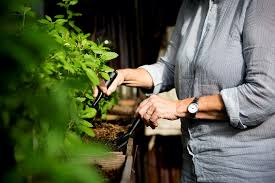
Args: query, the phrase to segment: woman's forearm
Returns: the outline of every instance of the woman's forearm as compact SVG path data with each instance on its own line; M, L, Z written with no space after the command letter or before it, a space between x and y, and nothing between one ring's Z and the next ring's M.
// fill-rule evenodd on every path
M153 83L152 79L150 75L146 70L141 68L136 68L138 69L121 69L117 71L122 74L124 76L124 80L122 84L127 85L125 86L136 87L141 87L146 89L150 89L153 87Z
M197 114L196 113L195 118L200 119L220 120L227 119L228 117L225 110L225 106L222 99L221 95L212 95L210 96L205 96L199 97L198 102L199 106L199 110ZM177 109L177 113L180 115L178 116L186 117L186 114L188 114L187 108L190 103L192 102L193 98L186 98L188 99L181 100L178 102Z
M150 74L144 69L140 68L136 68L138 69L121 69L117 70L118 76L117 74L116 78L108 88L106 86L105 82L101 82L99 87L103 93L107 95L111 95L117 88L119 86L123 84L127 86L136 87L141 87L147 89L152 89L153 87L153 81ZM97 92L95 92L95 97Z

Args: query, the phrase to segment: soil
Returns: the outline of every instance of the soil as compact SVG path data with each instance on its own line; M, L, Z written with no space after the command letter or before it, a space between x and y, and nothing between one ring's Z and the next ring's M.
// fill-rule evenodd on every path
M96 137L98 140L102 140L113 141L117 138L122 134L126 132L128 128L128 125L126 126L119 125L115 124L107 123L103 123L99 125L94 129L94 130Z
M96 140L96 141L107 145L114 151L118 151L117 147L115 146L114 145L114 141L122 135L127 132L128 128L129 128L130 124L126 125L117 124L107 123L101 123L97 125L96 125L94 129L93 130L96 136L94 140Z
M110 110L108 115L107 116L105 121L100 120L96 121L95 119L93 126L94 124L93 130L95 134L95 139L92 139L104 144L111 145L112 148L115 148L112 150L118 150L114 147L113 146L113 142L119 137L126 133L128 129L131 125L132 119L134 117L136 108L137 106L137 101L139 100L133 100L129 99L127 100L122 100Z

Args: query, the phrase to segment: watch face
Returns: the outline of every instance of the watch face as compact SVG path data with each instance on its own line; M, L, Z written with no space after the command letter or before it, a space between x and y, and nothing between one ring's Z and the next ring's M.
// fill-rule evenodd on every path
M198 104L196 103L191 103L188 107L188 112L192 114L199 112L198 111Z

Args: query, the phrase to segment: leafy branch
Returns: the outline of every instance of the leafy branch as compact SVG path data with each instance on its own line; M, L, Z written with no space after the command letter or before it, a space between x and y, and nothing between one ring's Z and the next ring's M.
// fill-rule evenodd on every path
M99 45L89 39L90 34L84 34L80 28L76 26L72 19L76 16L81 16L81 13L75 13L69 9L70 7L77 4L78 0L62 0L58 5L66 10L66 15L57 15L53 18L46 15L44 19L39 20L40 23L44 25L49 35L55 39L59 44L59 46L51 52L45 63L43 68L45 72L43 76L51 80L57 80L75 78L81 78L87 81L87 85L84 89L85 93L83 96L83 89L77 89L71 92L74 97L75 97L79 111L79 119L75 118L74 122L70 121L70 128L81 133L83 132L91 136L95 136L91 129L91 126L87 120L95 117L97 113L95 109L91 107L94 99L92 92L93 88L99 85L100 78L107 80L109 80L109 73L114 70L107 65L109 61L115 59L118 55L116 52L111 52L109 48L105 47L101 44ZM110 98L109 103L105 100L105 105L100 105L99 111L104 115L107 111L107 108L110 108L115 101Z

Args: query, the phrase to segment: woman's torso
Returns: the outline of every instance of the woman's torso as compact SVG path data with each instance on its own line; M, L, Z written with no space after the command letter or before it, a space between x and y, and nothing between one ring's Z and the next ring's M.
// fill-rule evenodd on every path
M175 85L179 99L195 96L200 96L218 94L222 89L236 87L244 82L245 72L246 66L243 58L242 49L242 29L245 17L246 8L251 0L218 0L214 1L210 1L210 6L204 4L198 9L199 5L200 3L187 3L182 16L182 21L181 40L176 58ZM186 140L184 146L188 146L189 152L184 152L192 155L198 182L275 182L275 116L271 116L268 120L258 126L244 130L240 130L230 126L229 121L182 120L182 126L183 136ZM202 20L194 24L194 17L198 16L198 11L201 16ZM196 32L194 36L194 30L201 30Z

